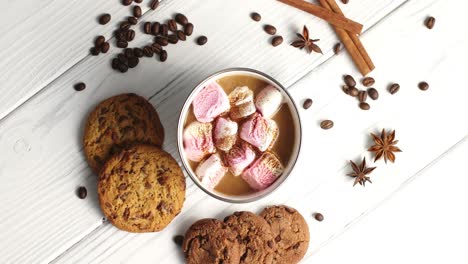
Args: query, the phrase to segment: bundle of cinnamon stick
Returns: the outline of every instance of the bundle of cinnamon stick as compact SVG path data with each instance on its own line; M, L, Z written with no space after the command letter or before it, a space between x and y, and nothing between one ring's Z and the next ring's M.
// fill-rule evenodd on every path
M314 15L323 19L333 26L335 31L350 55L362 75L364 76L371 72L375 67L369 55L358 37L362 30L362 25L345 17L335 0L319 0L322 7L300 0L277 0L279 1Z

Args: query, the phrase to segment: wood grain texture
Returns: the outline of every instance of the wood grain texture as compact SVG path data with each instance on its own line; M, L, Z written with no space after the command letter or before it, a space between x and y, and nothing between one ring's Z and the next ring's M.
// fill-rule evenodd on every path
M151 59L144 60L138 68L123 75L111 71L109 64L110 56L86 58L48 86L0 123L0 150L0 177L3 183L0 236L9 238L0 242L0 251L6 262L82 262L173 263L181 260L180 254L170 242L173 235L182 233L195 220L202 217L223 217L235 210L257 210L266 204L287 203L299 209L307 216L317 210L322 211L329 221L319 224L308 219L314 235L308 257L327 244L350 223L398 187L403 182L468 133L468 124L455 122L459 111L468 111L462 97L453 94L467 95L458 84L463 81L462 68L452 68L467 59L465 53L457 53L467 43L466 34L448 38L448 29L456 25L450 18L430 32L421 25L428 11L446 13L438 6L442 1L412 1L383 23L364 36L363 40L371 51L377 50L374 60L380 65L374 75L378 81L381 97L369 113L359 110L355 102L340 92L340 74L356 73L346 55L341 55L323 64L332 54L331 50L336 38L328 26L315 18L281 9L281 5L266 0L250 2L208 0L204 5L174 0L161 5L161 10L147 16L149 20L166 19L175 12L185 12L196 26L195 35L203 34L209 37L208 45L201 49L190 40L176 47L169 47L169 60L163 65ZM299 103L308 96L315 100L311 110L301 112L306 138L300 160L290 180L273 195L258 202L246 205L229 205L208 197L188 180L187 201L182 214L163 233L136 235L119 231L108 224L102 225L95 189L96 180L86 165L81 149L81 129L85 116L97 102L114 94L133 91L150 99L158 110L167 131L175 131L179 111L192 86L215 70L233 66L252 67L266 72L287 86L294 85L291 89L294 99ZM396 128L404 151L397 159L397 164L385 167L382 178L376 173L374 184L363 190L351 187L351 181L346 176L345 160L363 155L368 143L364 135L381 127ZM262 24L251 21L247 16L254 10L263 14L264 22L273 21L288 41L306 21L312 34L322 39L319 44L325 52L324 56L309 56L284 44L276 49L268 45L269 39L262 31ZM368 1L343 7L348 17L364 22L369 27L404 1ZM392 96L385 93L385 86L392 81L398 81L403 86L399 94ZM324 117L333 119L337 125L331 131L321 131L317 124ZM89 196L85 201L76 198L74 191L78 185L88 186ZM177 157L175 136L172 132L167 139L166 149ZM88 83L88 89L77 94L71 87L78 79ZM422 92L416 88L420 78L431 83L430 91ZM150 40L141 35L134 42L142 45ZM429 145L430 136L445 135ZM444 130L442 122L452 123L452 129ZM451 103L435 107L439 101ZM434 40L441 38L448 39L443 43ZM297 81L316 67L307 77ZM389 38L405 40L390 42ZM293 192L301 195L289 196Z

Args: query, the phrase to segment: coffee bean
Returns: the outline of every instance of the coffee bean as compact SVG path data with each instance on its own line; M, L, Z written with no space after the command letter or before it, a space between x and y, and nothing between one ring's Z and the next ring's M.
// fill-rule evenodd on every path
M122 48L127 48L128 46L128 42L123 40L119 40L118 42L117 40L117 47Z
M100 49L95 47L92 47L90 50L91 55L95 56L99 55L100 51Z
M349 91L349 95L353 97L357 97L359 93L359 90L358 89L354 87L350 87L348 91Z
M143 50L140 48L134 48L133 51L134 55L139 58L143 57L144 53L143 55Z
M276 28L273 26L268 24L264 26L264 29L266 33L272 35L276 34Z
M130 28L131 24L127 21L124 21L120 23L119 28L122 30L128 30Z
M198 37L196 41L198 45L202 46L206 44L208 40L206 36L202 36Z
M320 213L315 213L314 216L315 219L320 222L324 220L324 218L322 214Z
M153 43L151 46L152 51L157 54L161 54L160 53L163 49L162 50L162 46L157 43Z
M392 95L398 92L400 88L400 85L395 83L391 85L388 90L389 90L389 91Z
M375 79L371 77L364 77L366 78L362 79L362 83L365 87L369 87L375 84Z
M168 27L169 30L173 32L176 32L177 30L177 24L175 20L174 19L170 19L167 23Z
M142 15L142 10L140 6L134 6L133 9L133 16L137 18L140 18Z
M133 30L129 30L128 32L127 30L126 39L126 40L130 42L131 41L135 38L135 31Z
M184 32L186 36L191 36L193 32L194 25L191 23L187 23L184 28Z
M174 44L178 43L178 39L179 40L177 36L178 35L172 34L168 36L168 42L172 44Z
M429 86L429 85L428 83L423 81L424 82L420 82L418 85L419 89L423 91L424 91L428 90Z
M329 120L325 120L320 123L320 127L325 130L327 130L333 127L334 125L333 121Z
M166 24L162 24L160 27L160 31L159 29L161 35L164 36L168 36L168 26Z
M118 70L123 73L127 72L128 70L128 66L126 64L120 63L118 66Z
M333 50L335 55L338 55L341 49L341 43L338 43L334 45Z
M86 88L86 84L82 82L78 83L74 85L74 89L77 91L81 91L85 89Z
M134 2L140 4L138 3L142 3L143 0L134 0Z
M176 235L178 236L174 236L173 240L176 245L181 246L182 246L184 238L184 236L180 235Z
M143 48L143 52L144 56L148 57L152 57L153 55L153 50L150 46L146 46Z
M346 94L349 95L349 89L350 89L347 85L343 85L342 87L342 91Z
M121 64L123 64L127 65L128 63L128 58L123 54L118 54L117 57Z
M160 23L158 22L156 22L152 24L151 31L153 35L157 36L160 32Z
M132 56L128 58L128 66L129 68L133 68L137 66L139 62L139 59L137 57L133 56Z
M87 196L87 189L84 187L82 186L78 188L77 193L78 197L81 199L85 199Z
M95 41L95 47L100 47L105 41L105 37L101 35L102 36L98 36Z
M435 18L431 16L432 17L428 17L425 21L425 24L428 29L432 29L434 27L435 23Z
M159 55L160 59L160 61L164 62L165 61L167 60L167 52L166 50L162 50Z
M120 62L117 58L113 58L115 59L112 59L112 63L111 65L113 69L118 69L118 64L119 66Z
M128 19L127 19L130 24L132 25L136 25L138 23L138 19L136 17L130 16L132 17L128 17Z
M179 30L177 32L177 36L179 40L185 41L186 39L186 37L183 31Z
M283 43L283 37L281 36L275 36L272 40L272 42L271 42L274 47L278 46Z
M377 100L379 96L379 95L378 91L374 88L370 88L367 90L369 97L373 100Z
M183 26L186 26L184 25L188 24L188 20L186 16L180 13L179 13L177 14L176 14L175 18L176 22Z
M303 108L306 109L310 108L313 102L312 99L309 98L305 100L303 104Z
M349 86L350 87L354 87L356 86L356 82L354 78L353 77L349 75L346 75L345 74L344 79L345 84Z
M344 4L348 4L349 2L349 0L342 0L340 1Z
M252 12L254 13L250 13L252 14L250 15L253 20L258 22L259 21L261 20L261 15L259 13L255 12Z
M101 15L99 18L99 23L102 25L104 25L108 23L111 19L111 15L106 13L106 14Z
M126 6L130 5L133 1L134 0L122 0L122 4Z
M151 28L152 30L151 23L149 22L145 22L143 26L143 29L144 33L149 34L151 34Z
M364 90L360 90L358 93L358 100L361 102L365 102L367 98L367 92Z
M134 56L134 53L132 48L126 48L124 51L124 55L127 57L131 57Z
M159 5L159 0L152 0L151 4L150 2L150 7L152 10L156 10Z
M162 46L167 46L168 44L168 39L166 37L158 36L154 39L156 40L154 41Z
M108 42L104 42L101 46L101 52L103 53L107 53L109 50L110 46Z
M117 30L114 33L114 34L117 40L126 40L126 36L127 38L126 34L127 33L126 31L128 30L119 30L121 29Z
M359 105L359 107L363 110L368 110L370 109L370 105L369 104L365 102L361 102Z

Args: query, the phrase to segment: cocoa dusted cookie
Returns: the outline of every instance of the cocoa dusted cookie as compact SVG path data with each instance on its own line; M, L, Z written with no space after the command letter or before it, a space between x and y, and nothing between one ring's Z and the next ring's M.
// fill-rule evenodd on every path
M145 99L135 94L128 94L123 94L112 97L100 103L89 115L85 128L83 140L84 150L88 163L93 170L98 173L102 166L112 154L119 152L123 148L135 143L142 143L153 144L157 146L161 146L164 139L164 130L157 113L153 106Z
M120 229L131 232L153 232L162 230L180 213L185 199L185 178L181 169L175 160L167 153L152 145L135 145L111 157L104 165L99 175L98 184L98 193L101 209L110 222Z
M238 235L237 237L240 244L240 252L241 254L240 263L251 264L268 264L273 263L276 247L273 234L271 229L267 222L261 217L250 212L243 211L241 212L237 212L225 218L224 222Z
M302 215L295 209L285 206L272 206L264 209L259 215L264 218L270 226L275 238L277 249L274 261L274 263L288 263L292 264L300 262L308 250L309 240L310 239L308 226Z
M185 235L182 247L186 259L186 263L191 264L216 264L220 263L227 264L238 264L240 260L240 253L239 244L236 238L237 234L232 231L227 225L220 221L215 219L201 219L193 224L188 230Z

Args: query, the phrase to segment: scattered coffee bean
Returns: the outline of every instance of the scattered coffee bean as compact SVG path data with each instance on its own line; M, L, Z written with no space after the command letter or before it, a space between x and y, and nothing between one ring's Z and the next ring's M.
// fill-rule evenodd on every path
M360 90L358 93L358 100L361 102L365 102L367 98L367 91L363 90Z
M264 29L266 33L272 35L276 34L276 28L273 26L268 24L264 26Z
M102 36L98 36L95 41L95 47L100 47L105 41L105 37L101 35Z
M186 16L180 13L177 13L175 17L175 21L181 25L184 26L188 24L188 20Z
M162 46L167 46L168 44L168 39L166 37L158 36L155 38L155 42Z
M186 36L191 36L193 32L194 25L191 23L187 23L184 28L184 32Z
M156 10L159 5L159 0L152 0L151 4L150 2L150 7L152 10Z
M128 42L123 40L119 40L118 42L117 40L117 47L122 48L127 48L128 46Z
M177 30L177 24L175 20L174 19L170 19L167 23L168 27L169 30L173 32L176 32Z
M78 188L77 193L78 197L81 199L85 199L87 196L87 189L84 187L82 186Z
M162 46L157 43L153 43L151 46L152 51L157 54L161 54L160 53L163 49L162 50Z
M109 51L110 47L109 43L108 42L104 42L101 46L101 52L103 53L107 53Z
M371 77L364 77L366 78L362 79L362 83L365 87L369 87L375 84L375 79Z
M133 0L122 0L122 4L125 6L127 6L131 4L132 4Z
M253 20L258 22L259 21L261 20L261 15L259 13L255 12L252 12L254 13L250 13L252 14L250 15Z
M389 90L389 91L392 95L398 92L400 88L400 85L395 83L391 85L388 90Z
M429 86L429 85L428 83L423 81L424 82L420 82L418 85L419 89L423 91L424 91L428 90Z
M176 34L177 34L178 39L184 41L186 40L186 37L183 31L179 30L178 30Z
M140 18L142 15L142 10L140 6L134 6L133 9L133 16L137 18Z
M143 55L143 50L140 48L134 48L133 51L134 55L139 58L143 57L144 53Z
M143 48L143 52L144 56L148 57L152 57L153 55L153 51L152 47L148 46L146 46Z
M144 33L149 34L153 33L151 31L151 28L152 30L151 24L150 22L145 22L143 26L143 29Z
M134 2L139 4L142 3L143 0L134 0Z
M348 91L349 91L349 95L353 97L357 97L359 93L359 90L358 89L354 87L350 87Z
M132 25L136 25L138 23L138 19L136 17L130 16L132 17L128 17L128 19L127 19L130 24Z
M434 27L435 23L435 18L431 16L432 17L428 17L425 21L425 24L428 29L432 29Z
M365 102L361 102L359 105L359 107L363 110L368 110L370 109L370 105L369 104Z
M86 88L86 84L82 82L78 83L74 85L74 89L77 91L81 91L85 89Z
M373 100L377 100L379 96L379 95L378 91L374 88L370 88L367 90L369 97Z
M346 75L345 74L344 79L345 84L349 86L350 87L354 87L356 86L356 82L354 78L350 75Z
M272 40L272 44L274 47L278 46L283 43L283 37L281 36L275 36Z
M125 65L128 64L128 58L123 54L118 54L117 57L120 63L125 64Z
M100 48L92 47L90 50L91 55L95 56L99 55L100 51Z
M177 36L178 35L172 34L168 36L168 42L172 44L174 44L178 43L178 39L179 40Z
M112 68L117 70L118 69L118 65L120 64L119 60L117 58L113 58L115 59L112 59L112 63L111 64Z
M99 18L99 23L102 25L104 25L108 23L111 19L111 15L106 13L106 14L101 15Z
M176 245L181 246L182 246L184 238L185 237L181 235L177 235L175 236L174 236L173 240Z
M159 55L160 61L164 62L165 61L167 60L167 52L166 50L162 50Z
M303 108L306 109L310 108L313 102L312 99L309 98L305 100L303 104Z
M133 30L129 30L128 32L127 30L126 39L126 40L130 42L131 41L135 38L135 31Z
M325 120L320 123L320 127L325 130L327 130L333 127L334 126L334 122L330 120Z
M160 23L158 22L156 22L152 24L151 31L153 35L158 36L156 35L160 34Z
M123 21L119 26L120 29L123 30L128 30L130 28L131 24L127 21Z
M128 58L128 66L129 68L133 68L137 66L139 62L139 59L137 57L133 56L132 56Z
M198 45L202 46L206 44L208 40L206 36L202 36L198 37L196 41Z
M124 55L127 57L131 57L134 56L134 53L132 48L126 48L124 51Z
M162 24L160 27L160 34L163 36L168 36L168 26L166 24Z
M333 50L335 55L338 55L341 50L341 43L338 43L334 45Z
M126 64L120 63L118 66L118 70L122 73L124 73L128 71L128 66Z
M315 219L320 222L324 220L324 216L320 213L315 213L314 216Z

